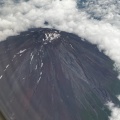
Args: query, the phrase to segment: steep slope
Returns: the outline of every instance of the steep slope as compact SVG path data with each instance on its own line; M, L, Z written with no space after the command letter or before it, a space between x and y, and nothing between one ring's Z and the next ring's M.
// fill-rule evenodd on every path
M113 62L101 52L99 52L96 46L81 40L78 36L72 34L51 29L32 29L17 36L13 36L8 38L7 40L0 43L0 108L3 112L8 120L107 120L110 113L105 105L106 101L111 101L119 105L119 101L116 99L115 95L120 92L120 83L117 79L117 73L113 69Z

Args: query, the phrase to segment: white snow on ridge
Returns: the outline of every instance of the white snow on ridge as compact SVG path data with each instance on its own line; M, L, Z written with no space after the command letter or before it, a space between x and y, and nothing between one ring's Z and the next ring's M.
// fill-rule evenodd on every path
M49 33L45 33L45 39L43 39L44 44L47 44L47 42L52 42L54 40L59 38L60 36L60 34L56 32L51 32Z
M36 64L35 70L37 70L38 66Z
M41 78L41 75L37 81L37 84L40 82Z
M0 78L1 80L3 76L1 74Z
M5 72L9 66L9 63L4 70Z
M25 52L26 50L25 48L24 50L20 50L17 54L20 54Z
M30 56L30 65L34 57L33 53L31 53Z
M43 66L43 61L41 64L41 69Z
M9 66L9 63L6 67L6 70Z

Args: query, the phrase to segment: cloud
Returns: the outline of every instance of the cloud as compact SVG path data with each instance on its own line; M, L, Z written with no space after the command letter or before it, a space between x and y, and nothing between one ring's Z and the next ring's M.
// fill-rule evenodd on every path
M108 107L111 111L111 117L110 115L109 120L119 120L120 118L120 107L118 106L114 106L116 105L111 102L108 102L107 105Z
M98 1L90 0L86 2L82 2L80 6L82 6L79 8L81 8L87 12L87 13L91 15L91 17L93 17L97 19L101 19L114 25L115 25L115 26L120 28L120 21L119 23L120 17L120 13L119 15L120 11L119 7L120 5L120 1L118 0L100 0Z
M29 29L29 28L40 27L54 28L68 32L70 32L76 34L81 37L84 38L93 44L95 44L98 46L99 50L103 50L105 54L111 58L115 62L115 66L120 74L120 22L120 10L119 5L120 7L120 2L117 0L100 0L95 2L94 0L90 0L89 2L81 2L81 7L78 8L77 4L77 0L15 0L8 0L4 1L1 1L0 10L0 41L4 40L9 36L18 35L21 31L25 31ZM111 120L118 120L118 113L120 113L120 108L114 105L113 103L108 103L109 108L112 112L110 119ZM46 22L49 24L44 24Z

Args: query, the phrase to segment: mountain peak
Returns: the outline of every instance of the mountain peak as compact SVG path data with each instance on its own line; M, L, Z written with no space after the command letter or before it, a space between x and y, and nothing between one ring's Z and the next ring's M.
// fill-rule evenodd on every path
M1 62L0 71L0 95L2 99L0 103L5 114L10 120L49 120L104 120L108 119L109 111L105 105L106 101L111 101L115 103L119 104L119 101L113 95L120 91L115 86L116 83L119 87L120 84L116 77L117 73L114 71L112 69L113 62L106 56L101 52L99 52L95 45L91 45L90 43L81 40L81 38L73 34L68 33L51 29L45 29L40 28L36 29L32 29L28 31L24 32L17 36L13 36L8 38L7 40L0 43L0 64Z

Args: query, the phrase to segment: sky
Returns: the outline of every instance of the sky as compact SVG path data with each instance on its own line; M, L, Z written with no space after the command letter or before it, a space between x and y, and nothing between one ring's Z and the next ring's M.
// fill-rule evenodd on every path
M120 0L91 0L87 1L79 0L5 0L1 0L0 3L0 41L6 40L7 37L16 35L20 34L20 32L28 30L30 28L40 28L38 27L47 28L53 28L71 33L73 33L79 36L93 44L96 44L99 50L105 51L104 52L108 57L114 61L114 68L118 71L119 75L118 77L120 80L120 6ZM108 101L107 105L108 107L112 112L110 117L108 118L111 120L119 120L120 116L120 110L119 106L114 105L112 102ZM118 99L120 100L120 96L118 95ZM48 25L43 23L48 22Z

